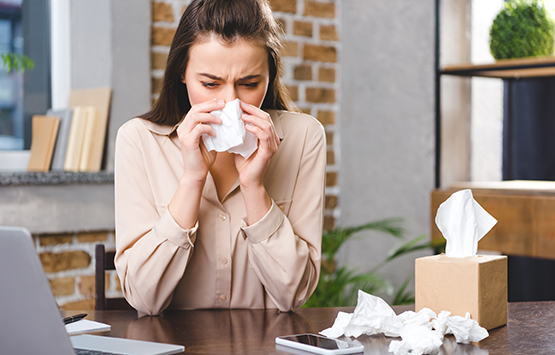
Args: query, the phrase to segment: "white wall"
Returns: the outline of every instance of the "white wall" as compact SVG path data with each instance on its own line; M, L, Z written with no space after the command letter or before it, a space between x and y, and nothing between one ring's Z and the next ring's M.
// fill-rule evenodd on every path
M78 89L108 86L112 88L112 97L108 135L107 139L108 147L106 161L107 170L113 170L113 150L117 129L126 121L148 110L151 103L150 94L151 90L150 67L150 0L122 0L114 1L106 0L88 1L72 0L71 5L72 22L71 45L72 64L71 83L72 89Z
M470 179L470 109L471 83L469 78L448 76L441 76L441 167L440 178L442 186L449 186L452 182L461 181L466 181ZM468 0L441 0L440 41L440 67L471 62L469 29L471 8Z
M471 78L471 94L470 103L471 107L470 124L471 149L470 154L470 181L502 181L502 146L503 124L503 83L502 79L486 78ZM492 0L488 1L472 0L471 22L470 26L471 32L470 44L471 62L477 64L494 62L489 47L489 32L494 19L503 7L503 0Z
M454 77L443 75L441 81L442 148L441 153L441 187L447 187L458 181L499 181L502 177L503 89L502 79ZM503 6L503 0L482 1L478 0L441 0L441 67L469 63L480 64L494 62L489 49L489 31L493 20Z
M342 46L341 151L342 155L340 180L341 200L340 226L349 226L389 217L404 217L408 231L407 236L411 238L421 234L429 234L430 212L430 193L434 185L434 17L434 0L419 1L417 6L410 0L386 1L349 0L342 3ZM355 267L367 270L375 263L382 260L395 241L390 238L375 236L375 238L349 241L341 253L341 261ZM414 255L397 262L385 270L398 286L406 277L414 273Z
M131 118L146 111L150 106L151 81L150 76L150 0L88 1L70 0L71 28L70 40L71 88L78 89L110 86L113 90L108 129L106 166L108 171L113 170L113 159L115 136L120 125ZM14 225L26 227L33 233L75 232L93 230L114 230L114 208L113 183L97 184L53 185L34 185L0 186L0 225Z

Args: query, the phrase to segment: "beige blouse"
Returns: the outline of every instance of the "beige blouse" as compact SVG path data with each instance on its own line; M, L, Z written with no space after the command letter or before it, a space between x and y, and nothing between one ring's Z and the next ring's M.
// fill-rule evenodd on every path
M139 312L156 315L168 307L178 309L213 308L276 308L287 311L300 307L314 291L319 277L325 179L326 153L325 133L322 125L311 116L281 111L269 111L281 143L266 173L264 183L272 202L271 208L261 220L250 226L246 224L246 212L238 180L223 199L219 202L212 176L208 175L202 195L197 223L191 230L184 230L174 220L167 207L177 188L183 169L182 157L175 127L158 125L139 118L131 119L119 129L116 141L115 162L116 268L126 298Z

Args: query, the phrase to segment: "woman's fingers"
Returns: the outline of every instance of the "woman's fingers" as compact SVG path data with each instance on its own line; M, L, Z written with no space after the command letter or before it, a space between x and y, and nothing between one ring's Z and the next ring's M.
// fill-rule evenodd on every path
M190 112L209 112L222 109L225 105L225 101L220 99L220 100L215 99L204 102L196 104L192 106Z
M250 116L252 116L252 119L247 122L252 123L254 124L257 119L261 121L269 123L273 126L272 122L268 113L253 105L247 104L241 101L240 103L242 111L245 113Z
M214 99L209 101L193 105L187 114L183 123L182 123L189 132L193 130L197 125L202 124L206 124L210 123L217 124L221 123L221 119L220 119L209 113L216 110L221 110L225 105L225 100L218 100Z
M246 129L255 134L262 143L267 142L269 148L275 147L276 149L279 145L279 138L275 130L275 128L269 114L254 106L241 102L241 107L245 113L241 117L243 121L247 123Z

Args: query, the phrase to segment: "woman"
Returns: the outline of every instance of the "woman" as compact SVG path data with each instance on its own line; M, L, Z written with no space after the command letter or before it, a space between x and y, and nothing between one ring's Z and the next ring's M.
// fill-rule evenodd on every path
M151 111L124 124L117 133L115 165L116 221L116 267L126 298L138 311L156 315L165 309L220 308L277 308L285 312L299 307L308 299L318 282L323 211L325 165L325 134L322 126L311 116L285 111L290 105L281 82L278 29L266 0L194 0L184 12L170 49L163 85L159 98ZM246 129L258 138L258 149L248 158L226 152L207 151L202 142L202 134L215 135L211 125L221 124L221 120L209 113L223 108L225 103L239 98Z

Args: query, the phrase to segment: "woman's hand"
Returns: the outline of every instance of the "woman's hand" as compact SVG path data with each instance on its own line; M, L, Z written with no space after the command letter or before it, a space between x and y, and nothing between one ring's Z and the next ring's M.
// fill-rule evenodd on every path
M247 160L238 154L234 157L242 188L250 188L263 187L263 181L265 173L272 157L277 151L279 144L279 138L269 114L263 111L255 106L241 102L241 107L244 113L241 118L246 124L245 126L246 130L254 134L258 139L258 148Z
M207 150L202 142L201 138L202 134L207 134L214 137L215 133L209 124L220 124L222 120L209 113L213 110L221 110L225 105L225 101L213 99L209 101L193 105L178 128L177 131L180 143L184 166L184 174L182 178L190 181L203 182L206 178L208 172L215 160L216 156L216 152Z
M193 106L186 115L183 121L178 128L177 132L180 143L184 166L184 171L177 189L168 206L168 210L178 225L185 229L189 229L193 228L198 218L198 214L203 187L209 170L216 158L216 151L208 152L201 140L201 135L205 133L211 136L216 135L209 123L220 124L222 120L209 113L212 111L222 109L225 105L224 100L211 100Z
M271 159L278 149L279 143L279 139L269 115L265 112L255 106L241 102L241 107L244 112L242 118L245 123L246 130L254 134L258 139L258 148L247 160L238 154L235 157L235 163L239 176L241 191L244 198L247 215L247 223L251 225L257 222L267 213L271 206L271 200L265 189L263 182L265 174Z

